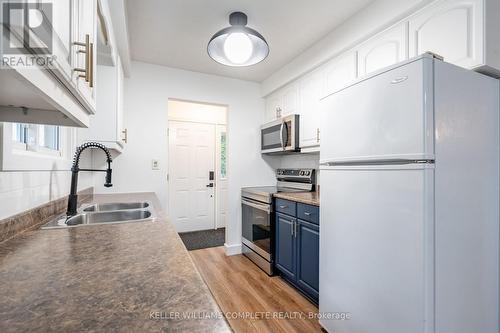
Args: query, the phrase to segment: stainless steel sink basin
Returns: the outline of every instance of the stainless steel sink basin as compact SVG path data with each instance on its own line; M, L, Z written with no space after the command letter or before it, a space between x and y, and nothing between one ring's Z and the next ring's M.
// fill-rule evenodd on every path
M147 219L151 217L151 212L147 210L130 210L126 211L114 211L108 212L86 213L81 213L74 216L70 218L65 223L70 226L86 224L111 223L130 221L141 220Z
M148 202L134 202L130 203L115 203L93 204L89 206L85 206L79 210L80 213L67 219L65 215L42 226L42 229L65 228L89 225L110 224L152 221L156 218L153 208Z
M147 202L132 202L128 203L109 203L93 204L82 209L83 212L97 212L116 211L136 209L142 209L147 208L151 205Z

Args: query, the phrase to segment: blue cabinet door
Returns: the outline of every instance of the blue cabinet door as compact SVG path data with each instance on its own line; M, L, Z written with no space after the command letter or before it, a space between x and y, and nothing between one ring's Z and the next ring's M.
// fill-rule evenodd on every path
M306 221L298 220L297 241L297 249L296 253L297 261L296 282L302 290L318 301L319 279L319 227L316 225Z
M294 226L296 219L278 212L276 215L276 267L290 279L295 280L296 250L294 232Z

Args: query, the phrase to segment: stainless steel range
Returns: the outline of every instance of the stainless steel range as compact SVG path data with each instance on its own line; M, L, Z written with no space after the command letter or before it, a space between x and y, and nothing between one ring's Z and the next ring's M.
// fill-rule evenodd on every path
M273 201L273 194L281 192L299 192L314 191L316 182L316 175L314 169L278 169L276 173L277 182L276 186L254 187L250 187L242 188L242 240L243 244L242 249L243 254L249 258L267 273L273 275L274 255L274 247L275 223Z

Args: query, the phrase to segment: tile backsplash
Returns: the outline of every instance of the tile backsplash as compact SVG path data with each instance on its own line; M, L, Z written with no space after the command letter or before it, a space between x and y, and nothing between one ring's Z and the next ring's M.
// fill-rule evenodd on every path
M0 220L20 213L38 206L65 196L69 194L71 175L70 171L24 171L22 172L0 172ZM78 188L79 190L93 186L92 173L81 173L79 179Z

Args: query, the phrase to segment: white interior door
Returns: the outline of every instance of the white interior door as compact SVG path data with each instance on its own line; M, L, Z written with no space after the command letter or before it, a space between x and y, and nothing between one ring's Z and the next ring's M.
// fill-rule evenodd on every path
M215 178L211 181L209 176L211 172L215 175L215 125L210 124L170 121L169 126L169 216L178 232L182 232L211 229L215 228Z
M354 332L417 333L432 332L433 314L433 229L433 192L434 170L432 166L411 165L407 166L380 166L321 169L321 209L319 307L320 313L350 312L351 320L320 319L321 324L331 332L344 333Z

